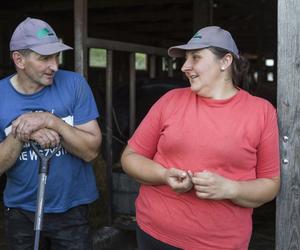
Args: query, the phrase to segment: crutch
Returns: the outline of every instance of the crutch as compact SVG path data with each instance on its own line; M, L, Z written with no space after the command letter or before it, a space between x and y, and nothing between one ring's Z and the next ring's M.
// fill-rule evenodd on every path
M57 152L61 147L61 145L57 146L49 155L45 156L34 141L30 141L30 144L34 151L37 155L39 159L39 176L38 189L36 207L35 216L35 220L34 225L35 235L34 250L39 250L40 233L42 229L43 217L44 203L45 187L49 170L49 164L50 160Z

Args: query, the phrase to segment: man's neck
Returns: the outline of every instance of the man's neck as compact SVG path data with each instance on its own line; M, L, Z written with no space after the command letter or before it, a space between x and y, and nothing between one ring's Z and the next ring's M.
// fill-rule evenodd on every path
M17 72L10 80L10 81L12 85L15 90L22 94L33 94L41 90L41 89L45 87L40 85L27 81L29 80L23 79L21 78Z

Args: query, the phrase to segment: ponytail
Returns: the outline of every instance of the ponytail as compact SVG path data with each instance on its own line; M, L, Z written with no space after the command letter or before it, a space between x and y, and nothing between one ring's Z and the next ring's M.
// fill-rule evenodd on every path
M232 55L233 59L232 65L231 68L231 75L232 81L234 85L239 86L246 90L249 90L249 84L250 86L249 77L249 61L244 57L240 55L237 57L236 55L229 51L222 48L216 47L209 47L208 49L219 59L223 58L226 54L230 53Z

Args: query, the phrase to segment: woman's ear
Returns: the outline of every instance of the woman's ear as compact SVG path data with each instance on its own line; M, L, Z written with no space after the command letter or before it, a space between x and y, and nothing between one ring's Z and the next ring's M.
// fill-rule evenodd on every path
M17 68L24 69L25 60L25 56L20 53L21 52L15 51L13 52L12 53L12 59Z
M233 56L229 53L228 53L221 59L220 63L220 67L221 71L224 71L232 64L233 60Z

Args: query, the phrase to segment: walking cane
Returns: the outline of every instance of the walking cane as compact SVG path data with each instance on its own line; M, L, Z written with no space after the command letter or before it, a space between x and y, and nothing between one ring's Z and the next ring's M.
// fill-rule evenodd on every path
M50 150L50 154L46 156L39 149L36 143L30 140L30 144L34 151L37 155L39 159L39 178L38 189L36 206L35 219L34 225L35 235L34 250L39 250L40 233L42 229L43 217L44 203L45 187L49 170L49 164L50 160L57 152L61 147L61 145L57 146L52 153Z

